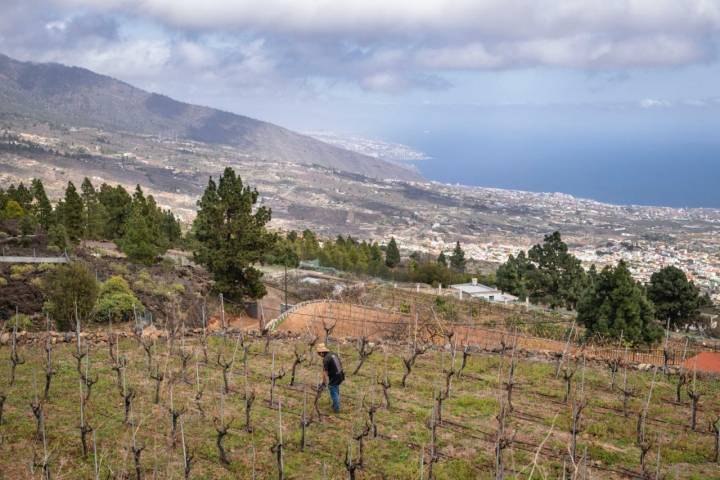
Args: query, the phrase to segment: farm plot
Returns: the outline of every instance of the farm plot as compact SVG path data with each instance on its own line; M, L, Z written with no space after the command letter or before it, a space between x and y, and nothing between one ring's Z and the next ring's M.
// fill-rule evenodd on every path
M326 391L318 389L320 360L312 349L322 335L264 337L233 332L222 335L168 336L130 338L105 333L64 342L11 342L0 349L0 398L2 402L0 471L5 478L467 478L563 478L618 478L719 478L717 445L720 383L688 372L667 376L662 369L642 373L622 365L612 370L569 354L557 363L528 359L510 342L496 351L460 347L452 332L444 331L444 341L431 341L425 334L386 344L374 343L364 338L345 339L330 333L327 343L343 360L348 379L342 386L342 413L332 415Z

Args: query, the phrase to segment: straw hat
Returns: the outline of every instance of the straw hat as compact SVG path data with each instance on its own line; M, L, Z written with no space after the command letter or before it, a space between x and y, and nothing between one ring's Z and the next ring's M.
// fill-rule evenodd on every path
M324 343L319 343L316 348L317 353L325 353L329 352L329 350Z

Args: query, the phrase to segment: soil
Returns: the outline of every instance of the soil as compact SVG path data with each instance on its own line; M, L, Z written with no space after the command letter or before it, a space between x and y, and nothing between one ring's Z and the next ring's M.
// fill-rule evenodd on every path
M688 370L695 370L708 373L716 373L720 374L720 352L702 352L697 355L686 360L682 365Z
M32 283L32 279L40 278L42 274L36 273L29 274L21 279L12 279L10 271L10 264L0 264L0 275L7 281L7 285L0 285L0 320L4 320L8 319L17 312L28 315L32 315L37 313L42 310L42 305L44 300L42 292L36 285Z

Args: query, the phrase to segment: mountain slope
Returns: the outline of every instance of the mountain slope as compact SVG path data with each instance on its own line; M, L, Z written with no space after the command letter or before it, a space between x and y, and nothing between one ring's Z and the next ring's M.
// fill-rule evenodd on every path
M17 61L0 54L0 113L14 114L76 127L99 127L106 130L181 137L211 144L227 144L241 148L244 153L261 159L304 164L315 164L377 178L418 179L417 173L382 160L342 149L269 123L215 109L183 103L162 95L147 92L115 79L95 73L86 69L55 64L40 64Z

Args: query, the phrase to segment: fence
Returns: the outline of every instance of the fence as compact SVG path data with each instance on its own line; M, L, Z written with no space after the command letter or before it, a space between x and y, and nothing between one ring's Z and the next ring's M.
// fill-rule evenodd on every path
M332 334L337 337L366 337L377 340L428 341L440 342L445 334L452 330L454 340L460 346L471 346L489 350L516 347L523 350L557 356L565 354L576 357L582 355L590 358L609 361L618 360L624 363L657 365L662 366L665 362L665 353L662 348L648 349L623 349L589 344L584 345L532 336L501 329L484 327L478 324L441 322L436 320L421 320L414 316L372 307L327 300L315 300L298 304L275 319L268 325L271 330L279 330L310 333L320 336L325 334L325 327L333 325ZM667 350L667 364L675 367L697 352L672 349Z

